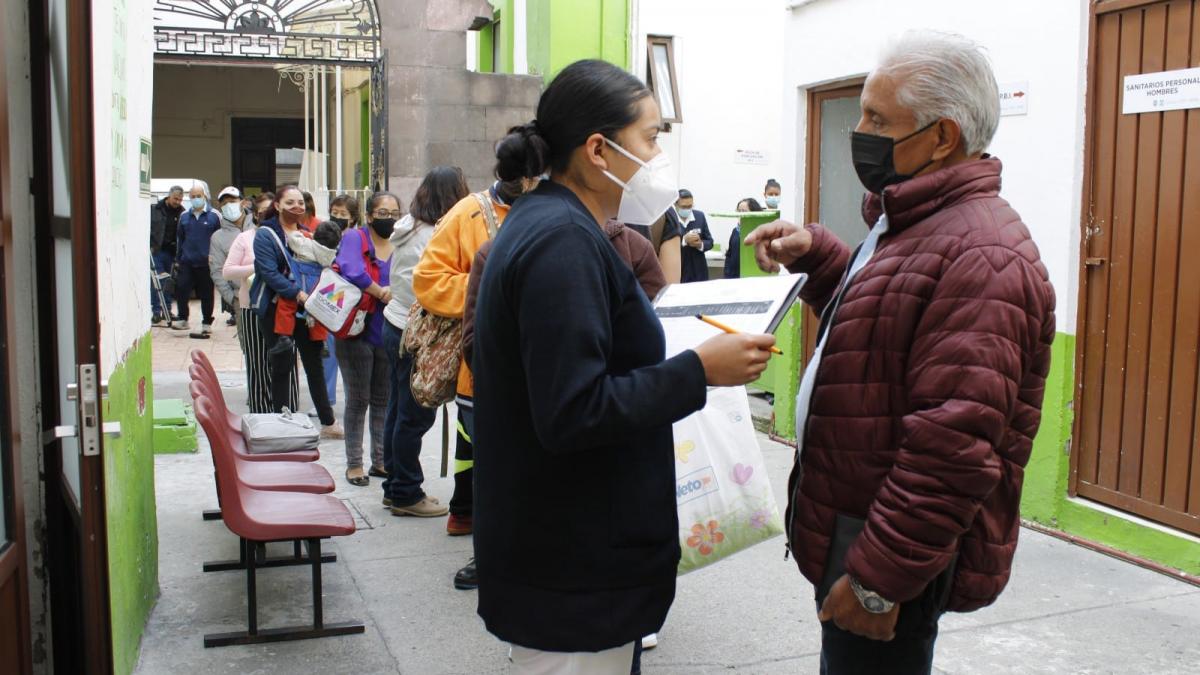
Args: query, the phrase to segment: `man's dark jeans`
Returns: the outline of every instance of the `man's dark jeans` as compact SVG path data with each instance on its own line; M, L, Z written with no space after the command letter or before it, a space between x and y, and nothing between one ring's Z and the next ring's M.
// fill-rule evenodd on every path
M409 383L412 366L412 356L400 354L403 332L385 320L383 340L392 365L390 393L384 432L384 465L389 476L383 483L384 496L391 499L393 506L411 506L426 497L422 487L424 478L420 458L423 437L434 424L438 411L421 406L413 399Z
M926 675L931 674L935 640L937 636L937 624L935 618L930 631L902 635L898 633L892 641L887 642L872 640L840 629L832 621L822 622L822 645L820 671L821 675L873 675L880 673L899 675Z

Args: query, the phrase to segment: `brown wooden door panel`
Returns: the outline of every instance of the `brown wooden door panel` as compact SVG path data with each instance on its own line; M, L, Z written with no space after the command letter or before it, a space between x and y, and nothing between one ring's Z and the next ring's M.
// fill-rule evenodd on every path
M1106 351L1107 320L1111 262L1111 231L1113 220L1113 189L1116 166L1116 136L1117 116L1105 108L1096 115L1091 169L1094 177L1094 188L1089 218L1085 224L1083 256L1110 261L1092 269L1084 300L1086 311L1083 321L1083 339L1079 345L1085 356L1080 369L1081 381L1090 385L1081 389L1081 410L1099 409L1102 401L1103 388L1094 384L1103 382ZM1098 50L1093 67L1096 81L1096 99L1114 107L1119 95L1119 61L1116 49ZM1080 415L1078 443L1085 448L1098 448L1101 433L1100 415ZM1096 484L1099 474L1099 454L1093 452L1077 453L1076 477L1080 480ZM1115 44L1119 41L1121 26L1119 18L1102 19L1095 32L1095 39L1102 44ZM1101 234L1091 236L1092 227Z
M1178 278L1180 264L1181 210L1184 179L1184 152L1186 145L1186 111L1169 111L1162 115L1161 171L1157 204L1157 234L1154 241L1149 354L1173 354L1175 359L1150 358L1147 378L1142 468L1140 478L1140 494L1150 502L1162 504L1172 375L1181 355L1174 353L1175 341L1174 311L1180 298ZM1168 70L1187 68L1190 59L1191 0L1175 0L1165 7L1167 12L1164 68Z
M1133 220L1128 234L1131 241L1129 291L1124 391L1121 398L1122 408L1119 460L1118 490L1125 494L1139 495L1141 465L1144 455L1136 450L1142 446L1146 405L1146 392L1151 322L1151 304L1155 238L1157 233L1155 207L1161 167L1161 114L1139 115L1136 151L1137 157L1133 196ZM1158 3L1144 11L1141 40L1141 72L1163 71L1163 49L1166 27L1166 6Z
M1121 437L1121 418L1123 414L1128 333L1125 328L1128 322L1130 270L1132 262L1133 217L1137 161L1136 146L1139 117L1120 115L1115 106L1111 113L1117 115L1117 130L1112 219L1105 235L1112 238L1109 261L1109 296L1105 316L1110 329L1106 331L1106 339L1100 424L1098 484L1113 489L1117 488L1120 465L1120 445L1111 441ZM1110 18L1120 22L1118 82L1126 75L1141 73L1141 49L1142 19L1140 10L1131 16L1114 15Z
M1125 115L1120 110L1123 78L1128 75L1200 66L1200 0L1173 0L1099 8L1094 19L1089 115L1087 214L1083 236L1083 282L1081 286L1081 362L1079 368L1077 450L1074 454L1073 488L1077 494L1195 533L1200 533L1200 324L1200 264L1191 258L1200 248L1200 124L1200 109Z

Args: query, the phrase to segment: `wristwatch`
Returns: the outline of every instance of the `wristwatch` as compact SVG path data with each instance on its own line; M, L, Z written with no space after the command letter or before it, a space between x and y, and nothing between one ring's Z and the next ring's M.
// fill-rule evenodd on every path
M854 577L849 578L850 587L860 603L867 612L874 614L884 614L890 612L895 606L894 602L885 599L876 592L864 588Z

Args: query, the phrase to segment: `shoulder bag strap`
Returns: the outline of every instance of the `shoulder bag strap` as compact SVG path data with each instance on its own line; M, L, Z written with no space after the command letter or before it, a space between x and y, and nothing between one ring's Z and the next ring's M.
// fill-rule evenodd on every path
M490 196L487 191L472 194L479 203L486 220L489 239L494 238L498 230L498 220Z
M290 255L278 235L273 228L269 227L266 228L277 245L284 257L283 258L285 265L287 277L292 278L291 274Z

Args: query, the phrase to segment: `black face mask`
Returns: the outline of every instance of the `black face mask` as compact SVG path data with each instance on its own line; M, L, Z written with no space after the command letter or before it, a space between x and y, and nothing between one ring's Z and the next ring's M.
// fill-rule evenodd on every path
M931 128L938 121L936 120L900 139L894 139L890 137L864 133L855 131L851 133L851 150L854 167L861 182L868 191L875 194L881 194L886 187L906 181L933 163L932 157L911 174L898 174L895 168L893 155L895 146L908 140Z
M394 218L376 218L369 223L376 235L382 238L388 238L393 234L396 221Z
M349 223L349 218L334 217L330 217L329 221L337 224L340 229L344 231L348 227Z

